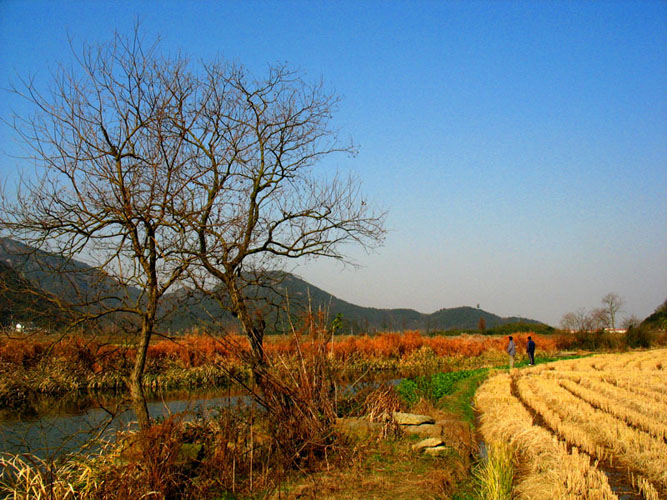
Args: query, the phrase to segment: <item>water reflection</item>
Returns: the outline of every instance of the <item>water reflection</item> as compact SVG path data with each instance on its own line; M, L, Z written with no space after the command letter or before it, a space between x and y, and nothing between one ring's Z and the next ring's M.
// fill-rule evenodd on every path
M34 407L39 409L38 413L15 415L6 414L0 424L0 452L19 453L32 453L44 459L51 460L58 456L83 449L92 452L96 451L95 446L86 447L93 438L100 437L106 440L113 440L117 432L136 428L136 417L127 398L96 395L44 400L40 401ZM228 389L205 393L175 392L154 399L148 402L149 413L153 419L184 412L186 419L209 414L218 406L235 406L242 402L250 405L250 398L246 395L232 392Z
M69 394L59 398L44 398L32 402L29 411L21 414L0 411L0 452L16 454L30 453L46 460L51 460L68 453L81 451L94 452L99 450L99 442L94 438L113 441L119 431L136 429L136 417L127 394ZM209 415L218 407L236 407L240 404L249 406L253 400L244 392L228 388L221 388L207 392L175 391L148 399L148 408L151 418L165 417L172 414L184 414L184 420ZM401 378L383 378L378 377L374 380L366 380L338 385L340 396L348 391L353 393L382 383L397 384Z

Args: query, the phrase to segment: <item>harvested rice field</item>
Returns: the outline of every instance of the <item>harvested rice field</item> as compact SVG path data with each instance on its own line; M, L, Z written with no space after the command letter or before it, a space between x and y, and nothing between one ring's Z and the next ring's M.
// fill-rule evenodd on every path
M480 433L489 450L510 449L508 462L497 467L511 469L511 497L523 499L544 499L545 491L554 499L626 500L631 499L659 500L667 497L667 349L600 355L572 360L560 361L492 376L476 391L475 406L480 415ZM482 479L493 484L494 474Z

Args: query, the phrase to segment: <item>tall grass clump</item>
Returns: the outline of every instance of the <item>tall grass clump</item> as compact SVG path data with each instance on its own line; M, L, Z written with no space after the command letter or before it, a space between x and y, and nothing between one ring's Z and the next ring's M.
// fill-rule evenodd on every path
M287 467L309 470L318 467L323 459L326 463L335 450L340 450L336 443L338 435L335 429L337 390L327 344L330 334L327 329L325 315L321 310L318 314L309 313L300 330L293 329L294 358L288 359L279 353L273 356L270 365L261 375L255 395L259 403L267 410L269 431Z
M72 462L59 465L47 462L37 457L30 455L15 455L5 454L0 457L0 498L16 500L72 500L84 498L95 498L90 495L94 488L94 480L93 469L83 462Z
M501 442L494 442L487 445L487 458L479 467L475 472L475 476L479 484L479 495L481 500L511 500L512 496L513 482L515 470L514 461L514 451L507 443Z

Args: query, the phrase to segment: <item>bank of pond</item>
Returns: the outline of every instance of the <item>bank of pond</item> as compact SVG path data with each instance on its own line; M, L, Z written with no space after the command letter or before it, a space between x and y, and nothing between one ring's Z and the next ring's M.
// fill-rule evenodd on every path
M93 442L113 440L118 432L136 429L136 417L127 393L123 391L78 390L56 395L34 394L24 400L24 405L17 408L5 407L0 412L0 453L31 453L46 459L51 459L82 450L97 451L100 447ZM399 369L390 366L340 371L335 384L339 399L343 400L351 394L386 384L391 385L408 408L422 399L436 401L451 392L456 382L485 371L494 366L502 369L504 365L477 358L476 362L487 366L466 369L441 371L451 366L443 362L435 369L431 363ZM221 375L208 384L199 384L193 388L156 391L147 386L147 405L151 418L160 420L176 414L187 420L207 417L221 408L261 406L244 387ZM573 356L560 354L556 356L542 357L538 362L545 362L555 359L565 359ZM345 401L340 401L339 413L347 411ZM525 360L515 366L526 366Z

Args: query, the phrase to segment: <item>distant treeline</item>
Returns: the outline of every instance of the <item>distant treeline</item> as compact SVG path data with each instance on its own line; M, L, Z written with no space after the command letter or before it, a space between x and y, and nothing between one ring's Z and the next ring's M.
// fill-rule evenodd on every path
M540 323L531 323L515 322L495 326L487 329L450 329L443 331L431 332L430 335L436 335L457 336L463 334L505 335L510 335L514 333L524 332L532 332L541 335L548 335L558 333L554 327Z

